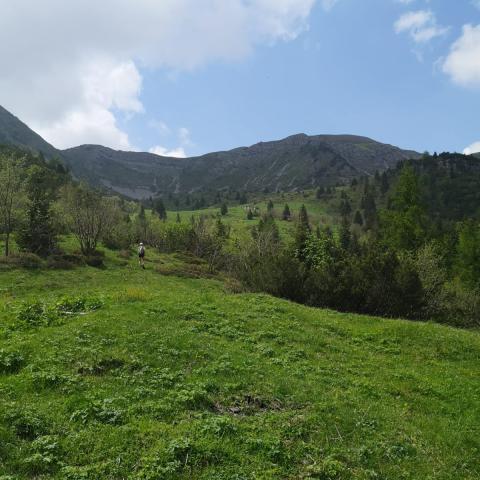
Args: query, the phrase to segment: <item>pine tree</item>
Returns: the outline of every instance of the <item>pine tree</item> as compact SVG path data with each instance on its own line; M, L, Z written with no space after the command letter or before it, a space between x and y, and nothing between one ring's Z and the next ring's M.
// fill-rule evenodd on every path
M298 257L302 258L306 243L307 239L311 232L311 228L309 222L308 214L305 205L302 205L299 214L296 228L295 237L295 244L297 252Z
M384 195L388 192L389 188L389 184L388 177L386 173L387 172L383 172L381 178L380 187L380 191L382 195Z
M247 216L247 220L253 220L254 216L252 210L250 209L248 209Z
M179 213L177 211L176 219L176 223L181 223L181 218Z
M222 216L224 216L228 214L228 207L226 203L224 203L226 202L222 203L220 212Z
M343 216L342 222L340 227L339 238L340 245L344 251L349 250L351 242L351 238L350 223L349 223L347 218Z
M17 242L21 248L42 256L49 254L55 248L56 242L56 231L52 217L52 204L55 198L57 185L56 180L52 175L51 171L38 165L36 165L30 170L26 185L26 191L28 202L26 220L21 227L17 236Z
M156 212L161 220L166 221L167 217L167 212L163 201L161 198L157 198L154 202L154 203L153 207Z
M285 206L282 215L282 219L285 221L289 221L291 218L291 213L288 204L285 204Z
M422 190L419 179L411 165L405 164L401 171L400 176L391 199L390 208L386 211L382 213L382 232L388 244L392 247L401 250L406 250L413 251L422 245L427 238L429 224L425 208L423 204Z
M361 226L363 226L364 222L363 217L360 211L358 210L357 210L354 217L354 224Z
M346 200L342 200L340 207L340 213L342 217L348 217L352 211L352 208L350 203L348 199L344 199Z
M267 206L267 210L268 212L272 212L274 208L274 205L271 199L270 199Z

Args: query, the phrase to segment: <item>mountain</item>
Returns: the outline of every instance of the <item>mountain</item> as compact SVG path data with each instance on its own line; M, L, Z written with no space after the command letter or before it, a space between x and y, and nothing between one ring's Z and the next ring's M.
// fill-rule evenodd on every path
M417 153L377 142L368 138L348 135L335 136L331 135L310 136L298 134L279 141L263 142L250 147L238 148L230 151L207 154L202 156L183 159L161 157L154 154L116 151L95 145L85 145L63 151L62 155L74 174L98 185L102 185L133 198L144 198L152 195L173 192L179 193L230 188L235 190L256 191L292 190L298 188L310 188L319 185L330 185L349 180L357 175L372 174L377 170L381 171L393 166L402 160L420 157Z
M12 145L43 153L47 157L59 156L59 152L52 146L20 120L1 106L0 107L0 144Z
M377 170L382 171L397 164L401 160L420 157L418 153L383 144L365 137L346 135L328 135L310 136L298 134L279 141L262 142L252 146L183 159L164 157L149 153L117 151L97 145L85 145L61 151L57 150L10 113L0 107L0 142L40 151L48 157L60 156L69 167L76 178L86 180L92 185L104 187L132 198L140 199L168 193L182 193L222 189L243 190L252 192L302 189L345 182L358 175L371 175Z

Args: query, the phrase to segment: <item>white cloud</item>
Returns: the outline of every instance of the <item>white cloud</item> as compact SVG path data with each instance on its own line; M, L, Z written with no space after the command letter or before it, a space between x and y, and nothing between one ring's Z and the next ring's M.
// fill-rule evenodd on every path
M186 158L186 154L184 149L181 147L172 150L168 150L167 148L157 145L149 149L149 152L160 156L179 158Z
M131 145L127 134L121 131L112 110L116 109L126 113L138 113L143 111L143 107L138 98L141 87L141 77L133 62L115 64L98 60L93 63L85 66L85 73L80 82L81 88L79 103L75 108L67 111L56 120L38 121L33 120L31 126L42 136L59 148L66 148L88 142L125 150L136 149Z
M426 43L438 36L442 36L448 32L449 28L445 27L439 26L435 15L431 10L420 10L416 11L411 11L404 14L395 22L394 27L396 34L408 33L414 42L418 44Z
M322 0L322 7L327 11L331 10L338 2L340 0Z
M78 1L46 0L37 3L30 0L16 0L2 3L0 19L0 62L8 67L0 71L0 103L44 134L49 141L60 146L72 146L78 143L89 143L98 139L111 146L122 148L132 148L128 137L119 127L116 117L119 113L134 114L144 111L140 100L141 80L140 71L144 68L177 71L191 70L211 62L243 60L259 44L271 44L296 38L307 26L307 19L316 0L85 0Z
M465 155L469 155L480 152L480 141L478 141L469 146L470 147L465 148L463 152Z
M450 52L443 65L443 71L450 76L453 81L461 86L470 87L480 87L480 25L475 26L469 25L465 25L461 36L452 46Z
M171 130L170 128L165 122L153 119L148 122L148 126L153 129L158 133L163 136L167 136L171 134Z

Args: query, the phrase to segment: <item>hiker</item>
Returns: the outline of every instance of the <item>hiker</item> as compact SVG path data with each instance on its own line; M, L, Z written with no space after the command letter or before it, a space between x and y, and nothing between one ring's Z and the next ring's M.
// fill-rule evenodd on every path
M144 258L145 256L145 248L143 243L142 242L139 244L138 251L139 260L139 264L144 270L145 268Z

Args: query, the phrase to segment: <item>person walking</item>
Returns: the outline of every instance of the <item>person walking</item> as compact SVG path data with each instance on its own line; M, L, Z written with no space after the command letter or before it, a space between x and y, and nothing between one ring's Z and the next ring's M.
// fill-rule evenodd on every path
M144 270L145 268L145 264L144 260L145 256L145 248L143 243L141 242L139 245L138 250L139 264Z

